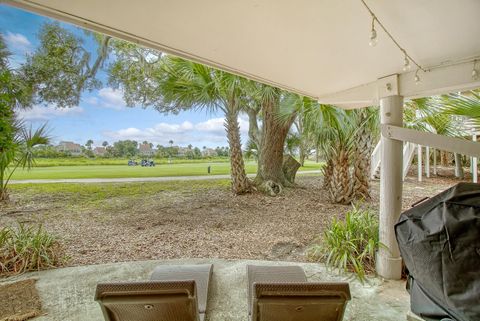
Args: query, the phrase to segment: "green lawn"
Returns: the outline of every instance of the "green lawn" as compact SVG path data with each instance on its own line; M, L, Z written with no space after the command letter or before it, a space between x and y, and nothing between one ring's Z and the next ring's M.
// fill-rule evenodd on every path
M86 207L100 203L109 204L105 200L111 199L116 197L127 198L138 201L138 197L153 195L162 192L179 192L196 191L214 188L230 188L230 179L220 179L218 180L199 180L189 181L149 182L117 183L81 184L70 183L48 184L15 184L8 186L11 191L21 194L22 198L39 197L49 197L54 199L59 202L66 202L70 206L77 206Z
M29 171L23 170L17 170L12 177L13 180L40 179L66 179L89 178L121 178L156 177L179 176L193 176L208 175L207 170L208 166L211 166L211 175L228 174L230 167L229 163L223 162L206 162L200 163L181 164L160 164L154 167L148 167L120 165L96 165L64 166L36 167ZM307 162L304 167L300 168L301 171L316 170L320 168L319 164L312 162ZM246 162L247 173L256 173L256 162Z
M35 162L35 167L47 167L62 166L105 165L127 165L129 158L97 158L75 157L70 157L68 158L37 158ZM210 159L173 159L173 163L178 164L202 163L209 162L221 163L224 162L229 162L229 157L215 157ZM155 158L154 160L156 164L168 164L168 159L164 158L159 159ZM140 163L141 157L136 157L135 160Z

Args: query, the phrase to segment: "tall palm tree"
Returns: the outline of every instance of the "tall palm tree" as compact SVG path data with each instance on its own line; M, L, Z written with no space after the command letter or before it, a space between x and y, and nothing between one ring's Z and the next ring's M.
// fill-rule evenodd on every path
M307 97L289 93L290 94L286 94L280 105L280 116L282 120L288 120L291 115L294 115L293 125L296 133L291 133L289 143L296 143L299 153L299 161L302 167L304 166L304 162L310 151L314 146L314 137L310 131L306 129L307 118L309 110L311 110L312 106L318 106L318 103Z
M30 169L35 165L34 150L35 147L41 145L45 145L49 143L50 139L47 132L46 125L41 126L35 130L26 127L24 123L19 121L15 121L14 130L15 134L14 138L9 147L0 151L0 201L8 200L9 196L7 188L10 180L13 174L18 168L26 169Z
M8 199L8 194L7 187L12 175L17 168L30 168L34 163L33 152L33 148L40 144L48 144L48 139L46 132L45 125L34 131L25 127L23 123L17 120L15 116L15 110L19 108L28 108L32 101L31 87L26 86L21 76L9 68L8 59L9 55L2 37L0 33L0 137L0 201L4 201Z
M356 125L352 113L335 107L330 105L313 104L305 110L306 115L305 121L306 130L315 136L315 144L322 152L325 159L326 163L322 170L324 175L324 188L328 191L331 201L335 203L350 204L355 197L353 181L351 174L351 162L354 157L354 148Z
M172 56L165 56L162 62L165 74L158 84L162 93L164 103L169 104L178 109L187 108L203 109L212 112L219 110L225 114L225 127L230 150L232 189L235 194L243 194L251 191L251 184L247 177L241 147L240 129L238 119L239 114L244 106L244 90L248 82L243 78L196 63Z
M375 141L378 140L379 132L379 115L378 108L370 107L355 110L351 112L352 120L356 128L355 137L353 161L353 192L355 198L368 200L371 198L370 191L370 174L372 147Z

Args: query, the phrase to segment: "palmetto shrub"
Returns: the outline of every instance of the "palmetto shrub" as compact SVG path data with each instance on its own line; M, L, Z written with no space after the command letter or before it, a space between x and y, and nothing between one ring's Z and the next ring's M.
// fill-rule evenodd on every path
M29 271L35 271L60 266L65 262L66 258L63 254L61 247L56 238L40 226L29 226L19 223L17 227L4 227L0 229L0 275L11 275L18 274Z
M323 237L319 238L307 251L307 257L313 261L324 262L327 266L335 268L341 271L347 271L354 272L359 279L363 281L367 273L374 272L375 268L375 255L377 250L381 244L379 241L379 224L377 215L370 209L353 206L346 214L345 220L341 220L334 218L324 232Z

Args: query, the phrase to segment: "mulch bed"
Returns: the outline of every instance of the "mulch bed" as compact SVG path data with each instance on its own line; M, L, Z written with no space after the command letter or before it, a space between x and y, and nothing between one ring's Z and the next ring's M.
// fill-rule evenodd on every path
M2 215L0 210L0 223L13 224L16 220L43 224L46 229L59 236L70 259L67 265L83 265L135 260L193 258L251 259L305 261L304 251L323 230L335 216L342 218L350 207L330 204L326 191L322 189L322 179L318 176L299 176L297 180L298 188L288 189L280 197L270 197L257 193L234 197L227 187L207 188L201 192L184 190L176 191L160 191L152 195L139 195L133 199L117 198L106 199L99 205L82 208L68 203L68 197L54 198L46 194L33 200L24 200L30 210L38 208L39 212L17 212L13 215ZM425 179L420 183L416 182L415 176L410 176L404 184L404 209L425 196L431 196L457 183L456 179L441 177ZM379 182L375 181L373 185L373 199L369 205L378 210ZM24 207L21 202L4 211L19 211Z
M35 287L36 280L32 279L28 279L16 282L0 285L0 321L20 321L27 320L42 314L42 310L40 298Z

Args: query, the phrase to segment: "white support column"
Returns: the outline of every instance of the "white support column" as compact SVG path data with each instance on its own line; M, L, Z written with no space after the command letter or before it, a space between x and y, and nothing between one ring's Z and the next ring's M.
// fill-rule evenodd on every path
M472 178L474 183L478 183L478 158L476 157L472 157ZM475 132L474 132L472 136L472 140L476 142L477 140L477 136Z
M427 178L431 177L430 176L430 148L431 147L427 146L425 148L425 173Z
M434 148L433 151L433 173L436 177L437 173L437 149Z
M418 181L421 182L422 180L422 146L420 145L418 145L417 150L417 161L418 171L417 169L418 177Z
M377 263L376 268L379 275L387 279L401 279L402 261L399 250L394 231L394 225L397 221L401 212L402 206L402 192L403 184L402 180L403 162L403 142L401 141L388 138L382 134L382 153L380 183L380 225L379 232L380 242L384 244L388 249L380 248L377 254ZM380 101L381 125L388 125L403 126L403 97L398 95L381 98Z

